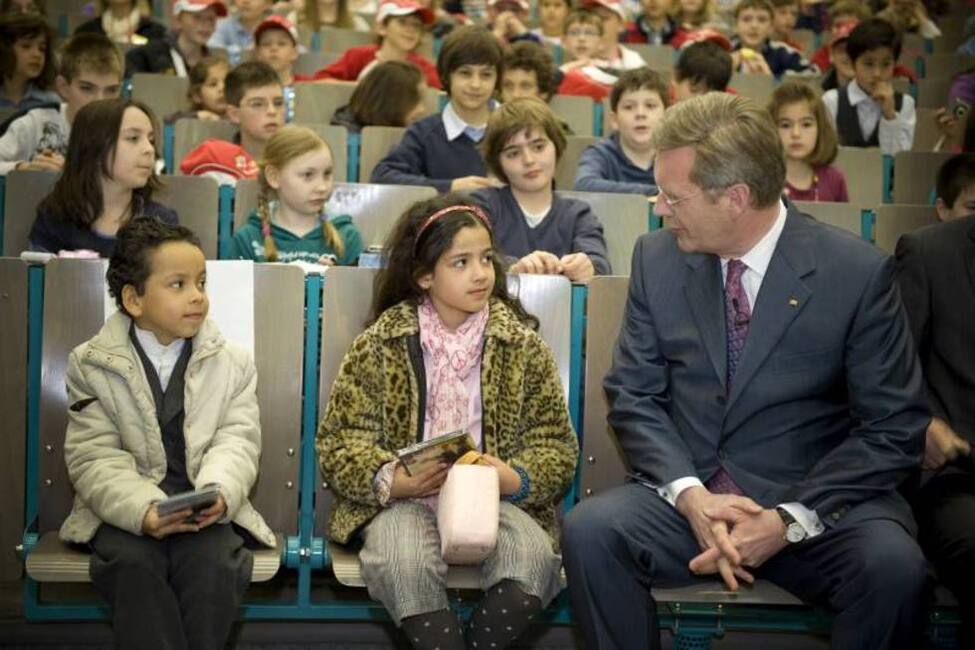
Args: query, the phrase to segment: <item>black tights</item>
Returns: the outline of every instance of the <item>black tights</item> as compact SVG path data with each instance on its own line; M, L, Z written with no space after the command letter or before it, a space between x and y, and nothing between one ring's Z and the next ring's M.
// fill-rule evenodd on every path
M525 630L532 620L542 609L540 599L525 593L513 580L504 580L487 591L484 597L477 606L467 631L467 640L470 648L480 650L500 650L508 646ZM465 650L465 644L462 625L451 609L445 609L402 619L402 628L413 647L419 650Z

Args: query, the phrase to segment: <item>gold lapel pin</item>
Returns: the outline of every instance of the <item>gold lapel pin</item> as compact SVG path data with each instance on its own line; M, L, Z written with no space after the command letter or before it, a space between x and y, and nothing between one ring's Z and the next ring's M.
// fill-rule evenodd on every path
M798 300L794 298L790 298L788 302L788 304L792 307L797 307L799 303L798 304Z

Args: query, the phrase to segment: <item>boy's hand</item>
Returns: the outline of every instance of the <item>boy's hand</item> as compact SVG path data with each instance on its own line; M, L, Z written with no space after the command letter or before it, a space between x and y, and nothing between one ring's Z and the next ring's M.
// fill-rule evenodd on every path
M203 121L217 121L222 119L221 116L211 111L204 109L196 111L196 118Z
M471 191L486 188L503 186L498 180L482 176L467 176L454 179L451 184L450 189L453 192Z
M509 268L509 273L540 274L557 275L563 273L563 266L561 261L553 254L546 251L536 250L528 255L524 256Z
M201 530L220 520L226 512L226 504L222 495L218 495L217 501L213 504L205 509L198 511L194 518L198 529Z
M772 75L771 69L763 56L759 54L756 56L742 58L741 65L741 72L751 74L761 74Z
M441 463L432 466L423 472L414 476L408 475L403 465L399 464L395 467L390 493L391 498L400 499L432 496L437 494L446 477L449 466Z
M595 273L594 266L589 256L581 252L564 255L560 260L562 267L562 274L566 276L571 282L580 283L585 283L592 279Z
M62 170L65 161L63 156L49 150L45 150L35 156L32 160L22 162L16 165L14 169L29 171L53 171L58 172Z
M337 260L335 256L331 254L326 254L319 257L317 264L325 266L333 266L337 264Z
M497 470L499 477L500 495L505 496L517 493L521 486L521 476L511 468L508 464L494 456L485 453L481 455L481 458Z
M893 85L888 81L881 81L876 83L870 95L872 99L880 105L884 119L891 120L895 118L896 114Z
M154 503L145 515L142 526L143 533L160 541L171 534L189 532L197 532L201 527L195 522L188 523L187 519L193 515L192 509L186 509L163 516L159 516Z

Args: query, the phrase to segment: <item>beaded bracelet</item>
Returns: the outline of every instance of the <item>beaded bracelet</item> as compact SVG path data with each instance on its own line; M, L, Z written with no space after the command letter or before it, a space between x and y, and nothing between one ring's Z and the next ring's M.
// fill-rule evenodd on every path
M508 495L503 499L511 503L517 503L523 500L528 496L530 489L530 480L527 472L522 468L518 466L512 466L512 469L520 476L521 482L518 491L510 495Z

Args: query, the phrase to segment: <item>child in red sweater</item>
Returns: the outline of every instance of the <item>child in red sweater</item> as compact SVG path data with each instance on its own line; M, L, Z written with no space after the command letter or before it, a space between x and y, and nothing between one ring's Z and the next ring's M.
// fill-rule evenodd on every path
M411 0L382 0L378 8L375 23L377 32L381 39L381 44L352 47L345 51L340 59L320 70L313 76L317 80L328 80L357 81L378 62L392 60L405 60L415 64L423 71L427 84L432 87L442 88L435 66L431 61L415 52L422 39L424 26L432 25L434 17L431 10Z

